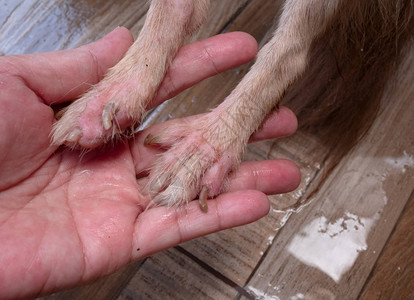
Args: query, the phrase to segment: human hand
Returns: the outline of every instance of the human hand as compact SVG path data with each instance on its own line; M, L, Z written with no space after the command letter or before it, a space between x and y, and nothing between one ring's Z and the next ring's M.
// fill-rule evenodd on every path
M27 297L46 293L79 284L115 271L130 262L202 235L252 222L266 215L269 210L269 201L265 195L290 191L296 187L300 179L299 169L289 161L271 161L243 163L237 172L233 174L227 191L215 199L209 200L209 213L201 212L196 202L177 208L153 207L146 209L149 200L140 193L146 180L145 170L151 166L159 149L144 146L144 139L149 133L156 134L171 123L160 124L137 133L136 137L109 150L95 150L80 156L79 152L50 146L50 131L55 119L51 105L73 100L93 84L99 81L107 69L118 61L132 43L132 35L124 28L118 28L99 41L73 50L18 56L0 57L0 288L2 297ZM207 77L250 60L256 54L257 46L252 37L242 33L228 33L186 46L181 49L161 87L154 105ZM283 136L293 133L296 128L296 118L288 109L282 108L267 120L261 130L252 137L252 141ZM169 122L186 122L182 119Z

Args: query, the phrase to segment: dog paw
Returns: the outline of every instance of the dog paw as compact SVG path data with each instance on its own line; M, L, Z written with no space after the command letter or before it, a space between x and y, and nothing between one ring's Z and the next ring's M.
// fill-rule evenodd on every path
M245 145L245 141L239 138L232 133L226 132L221 136L217 133L223 129L221 125L209 116L188 123L170 126L167 130L156 136L148 135L145 140L146 146L155 146L166 150L158 158L150 172L149 181L146 187L146 191L152 199L152 204L173 207L188 203L198 196L202 210L207 211L207 199L219 195L226 187L228 174L239 166ZM227 136L225 141L222 137Z
M145 111L145 107L142 104L152 97L152 93L147 91L147 94L143 94L137 86L139 85L132 81L128 82L128 79L113 80L105 78L84 95L71 104L61 112L59 112L60 117L53 127L52 134L52 144L59 145L64 144L73 148L94 148L118 137L123 135L128 134L128 129L133 127L140 122Z

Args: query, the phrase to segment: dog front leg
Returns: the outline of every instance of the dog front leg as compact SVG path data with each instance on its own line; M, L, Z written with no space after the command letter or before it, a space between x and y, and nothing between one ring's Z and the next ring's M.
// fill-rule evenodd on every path
M187 38L197 30L205 18L209 0L152 0L146 21L138 38L128 51L125 56L117 65L110 69L104 78L79 99L74 102L64 111L63 115L56 123L52 132L52 143L56 145L65 144L74 148L94 148L120 135L127 129L135 126L140 123L148 104L153 98L172 60Z

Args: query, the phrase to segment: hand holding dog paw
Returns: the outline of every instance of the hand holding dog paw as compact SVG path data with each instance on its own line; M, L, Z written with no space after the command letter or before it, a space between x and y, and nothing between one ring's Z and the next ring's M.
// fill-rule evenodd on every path
M125 28L119 28L100 40L74 50L0 58L0 112L1 116L0 163L0 237L2 248L0 255L0 290L5 298L27 297L79 284L115 271L129 262L202 235L255 221L268 213L270 204L265 194L286 192L295 188L299 181L300 175L297 167L289 161L268 161L243 163L231 177L226 192L209 201L209 210L207 214L201 212L196 202L178 208L155 207L145 210L148 199L142 196L142 188L146 180L145 170L154 162L158 150L145 146L144 141L148 135L163 132L171 123L157 125L137 134L136 138L109 151L93 150L80 157L80 153L50 145L50 132L54 121L54 112L51 106L73 100L103 77L104 72L120 59L132 42L131 34ZM180 51L153 104L157 104L197 82L207 77L252 59L256 52L256 43L250 36L240 33L232 33L218 36L183 47ZM266 121L262 129L252 139L265 139L291 134L296 128L296 119L289 110L282 108ZM209 47L211 56L203 56L203 47ZM176 124L187 120L170 121Z

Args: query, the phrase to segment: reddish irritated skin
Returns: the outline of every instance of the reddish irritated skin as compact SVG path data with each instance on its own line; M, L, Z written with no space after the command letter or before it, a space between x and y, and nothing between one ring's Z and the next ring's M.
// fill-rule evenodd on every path
M172 124L191 120L178 120L154 126L136 135L135 139L111 149L89 152L80 159L80 153L50 145L50 133L55 114L49 105L72 100L101 78L106 69L117 62L132 42L131 34L125 28L118 28L100 41L74 50L22 56L0 57L0 242L0 293L3 298L30 297L86 282L117 270L129 262L205 234L255 221L268 213L270 204L265 194L286 192L295 188L301 179L298 169L293 163L284 160L245 163L231 177L228 190L217 198L208 201L208 213L203 213L195 201L177 209L157 207L144 210L148 200L141 196L142 188L148 180L146 170L154 163L155 155L163 150L144 146L144 139L149 134L157 135ZM198 81L211 75L252 59L258 47L250 36L239 32L215 37L184 47L173 64L154 103L158 103ZM257 140L293 134L296 128L296 119L289 109L281 108L252 139ZM195 121L200 115L190 118ZM206 46L210 55L206 55Z

